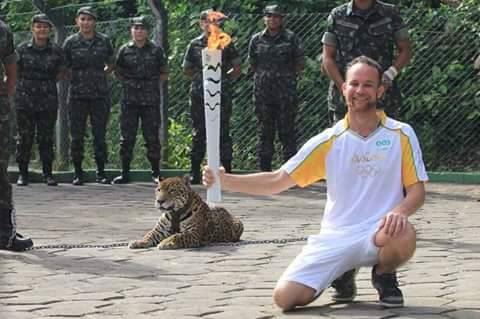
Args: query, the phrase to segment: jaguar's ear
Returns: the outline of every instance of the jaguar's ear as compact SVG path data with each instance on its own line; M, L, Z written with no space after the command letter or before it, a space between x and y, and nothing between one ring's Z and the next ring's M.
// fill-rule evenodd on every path
M159 179L157 185L157 189L159 189L162 184L164 180L163 179Z

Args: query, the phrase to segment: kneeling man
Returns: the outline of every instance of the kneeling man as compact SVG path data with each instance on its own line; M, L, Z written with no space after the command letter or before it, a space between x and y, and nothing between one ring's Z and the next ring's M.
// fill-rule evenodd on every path
M377 112L376 105L384 92L382 84L382 70L379 64L368 57L360 56L352 61L347 68L343 92L349 110L343 120L309 140L302 148L277 171L243 175L226 174L222 168L218 174L223 189L257 195L268 195L278 193L296 185L304 187L322 179L327 180L327 200L320 233L309 237L307 244L286 270L278 282L273 293L274 302L284 311L309 304L337 278L350 270L364 266L372 266L372 282L379 294L379 303L386 307L403 307L403 296L395 276L395 270L413 256L416 246L416 236L414 227L407 219L424 203L425 195L424 182L428 180L418 140L413 129L407 124L391 119L382 112ZM203 182L207 187L215 182L214 172L207 166L204 171Z

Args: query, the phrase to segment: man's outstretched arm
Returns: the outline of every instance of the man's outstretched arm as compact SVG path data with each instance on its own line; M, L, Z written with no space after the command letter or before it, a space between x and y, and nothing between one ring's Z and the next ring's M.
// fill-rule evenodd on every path
M271 195L279 193L296 185L295 181L282 169L277 170L273 172L265 172L241 175L237 174L226 174L223 168L220 168L218 175L220 179L221 187L225 190L256 195ZM203 174L203 182L205 186L210 187L215 181L215 176L212 170L207 166L205 166Z

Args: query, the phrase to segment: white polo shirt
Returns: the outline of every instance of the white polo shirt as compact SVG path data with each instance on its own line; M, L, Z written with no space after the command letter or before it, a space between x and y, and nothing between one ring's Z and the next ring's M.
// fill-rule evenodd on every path
M403 188L419 182L428 180L418 140L412 127L407 124L388 118L383 112L379 112L380 124L377 129L365 138L350 130L347 117L332 127L312 138L305 144L295 156L285 163L282 167L295 181L299 186L304 187L321 179L326 179L327 185L327 198L322 225L322 230L362 231L371 228L373 224L377 223L404 198Z

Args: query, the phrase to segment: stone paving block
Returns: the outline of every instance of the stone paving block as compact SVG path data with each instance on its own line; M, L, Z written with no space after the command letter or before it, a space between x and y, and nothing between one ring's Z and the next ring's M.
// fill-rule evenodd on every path
M463 310L459 310L447 313L446 316L447 318L456 319L476 319L480 318L480 312L479 310L461 309Z

